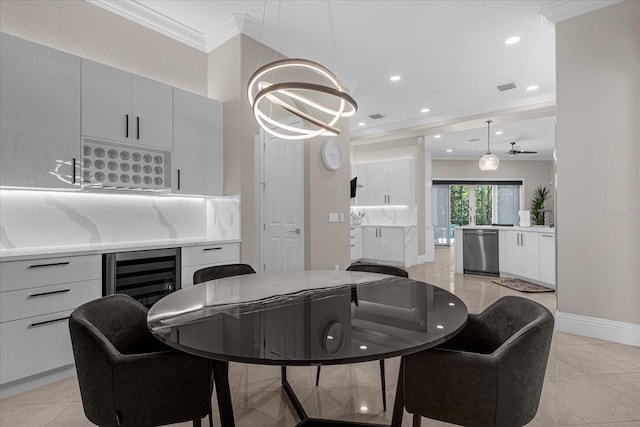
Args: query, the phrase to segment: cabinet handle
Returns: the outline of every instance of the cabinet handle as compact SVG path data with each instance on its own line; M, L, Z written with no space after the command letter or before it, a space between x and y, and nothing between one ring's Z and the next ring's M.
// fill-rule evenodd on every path
M27 298L34 298L38 297L45 296L70 292L70 288L65 288L67 289L62 289L54 291L44 292L32 294L28 294Z
M551 235L547 235L544 234L540 236L543 237L547 237L551 238L555 236Z
M387 199L389 206L391 204L390 201L390 195L387 195Z
M128 138L129 138L129 115L127 114L125 115L126 119L125 132L125 137Z
M37 322L28 324L28 328L36 327L45 325L58 322L68 320L69 316L59 318L45 321Z
M181 184L181 171L179 168L177 171L177 189L180 190Z
M72 184L76 184L76 172L77 162L76 158L72 158Z
M47 267L63 266L71 264L70 263L70 261L66 261L64 262L51 263L43 264L39 264L31 265L27 268L29 269Z
M356 236L350 236L351 240L352 239L356 238Z
M212 247L210 248L203 248L202 251L221 250L223 249L223 247Z
M349 245L352 247L353 247L357 246L354 244Z
M139 140L140 138L140 117L138 116L136 116L136 130L137 134L136 135L136 139Z

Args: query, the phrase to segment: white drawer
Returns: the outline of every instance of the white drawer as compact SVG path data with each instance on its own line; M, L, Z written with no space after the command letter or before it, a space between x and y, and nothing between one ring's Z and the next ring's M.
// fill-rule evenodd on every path
M2 384L53 369L69 365L74 362L69 332L68 319L71 311L65 311L27 319L17 320L0 324L0 383Z
M61 284L4 292L0 299L0 322L4 322L56 312L73 309L84 303L102 296L102 285L100 280L95 279L89 281Z
M86 255L78 256L0 262L0 292L55 284L84 281L101 278L101 255Z
M228 243L224 244L214 244L198 246L183 247L181 257L182 266L185 267L200 265L204 265L206 266L218 264L235 263L239 263L239 243Z

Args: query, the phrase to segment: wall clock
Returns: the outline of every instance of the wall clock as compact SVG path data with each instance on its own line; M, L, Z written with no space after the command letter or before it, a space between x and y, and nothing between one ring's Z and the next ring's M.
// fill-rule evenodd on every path
M321 153L323 162L326 168L330 170L336 170L340 168L342 164L343 160L343 155L342 148L340 144L337 140L328 140L323 144Z

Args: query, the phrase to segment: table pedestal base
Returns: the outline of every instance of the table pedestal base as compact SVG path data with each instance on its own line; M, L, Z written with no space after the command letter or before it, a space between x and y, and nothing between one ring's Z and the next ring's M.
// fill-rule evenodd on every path
M353 421L327 420L323 419L311 418L307 414L288 381L286 367L282 365L281 374L282 386L293 408L300 420L296 427L341 427L345 426L358 427L391 427L385 424L366 423ZM395 397L391 426L392 427L401 427L404 405L403 384L404 358L401 362Z

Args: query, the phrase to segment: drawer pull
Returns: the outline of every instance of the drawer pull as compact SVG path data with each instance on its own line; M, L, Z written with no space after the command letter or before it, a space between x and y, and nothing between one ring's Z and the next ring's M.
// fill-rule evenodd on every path
M350 236L351 240L352 239L356 238L356 236Z
M39 264L31 265L27 268L31 269L34 268L51 267L69 265L70 263L70 261L67 261L63 262L51 263L43 264Z
M555 236L551 235L542 234L541 237L549 237L551 238Z
M28 295L27 298L33 298L38 297L45 296L70 292L70 288L65 288L67 289L61 289L59 290L46 292L31 294Z
M48 324L54 323L67 320L69 317L70 316L65 316L65 317L49 320L45 321L37 322L29 324L29 328L47 325Z
M213 247L211 248L203 248L202 251L221 250L223 249L223 247Z
M353 247L357 246L354 244L349 245L352 247Z

